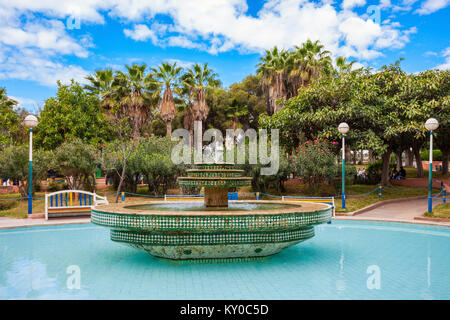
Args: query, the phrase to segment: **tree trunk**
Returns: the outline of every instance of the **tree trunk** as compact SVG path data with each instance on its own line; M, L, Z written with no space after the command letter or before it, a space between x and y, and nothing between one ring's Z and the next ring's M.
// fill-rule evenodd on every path
M374 162L374 158L373 151L372 149L369 149L369 163L373 163Z
M407 158L408 163L407 161L408 166L413 166L414 159L414 155L412 151L411 152L411 148L408 148L406 152Z
M424 175L420 153L420 147L416 144L418 143L414 143L413 147L413 151L416 162L417 168L417 176L418 178L422 178Z
M403 151L400 151L395 153L396 154L397 162L397 168L400 168L402 165L402 155Z
M360 151L360 164L363 164L364 162L364 151L362 148Z
M351 150L348 144L347 145L347 141L346 140L345 151L345 156L346 162L348 161L349 163L352 158L351 155Z
M166 135L167 137L171 137L172 129L172 120L168 121L166 123Z
M443 172L442 172L444 177L448 177L448 170L449 154L449 150L447 149L445 150L441 150L442 154L442 166Z
M121 192L121 188L125 178L126 166L127 162L125 157L123 160L123 166L122 173L120 177L120 181L118 186L116 198L115 202L118 203L119 196Z
M389 147L388 149L382 156L382 165L381 184L384 185L388 185L389 183L389 168L390 160L391 150Z
M353 160L353 165L356 165L357 155L357 150L354 150L353 153L352 162Z

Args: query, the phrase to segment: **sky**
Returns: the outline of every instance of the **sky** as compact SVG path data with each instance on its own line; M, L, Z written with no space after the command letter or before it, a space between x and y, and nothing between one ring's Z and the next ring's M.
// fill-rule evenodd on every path
M164 61L176 62L186 69L194 63L207 63L216 72L225 87L256 72L256 65L266 49L276 46L288 49L307 40L319 40L334 57L343 56L355 61L355 66L365 66L377 69L404 57L401 65L406 72L413 73L435 68L450 69L450 0L346 0L340 1L318 0L106 0L0 0L0 87L6 87L8 95L20 102L20 106L34 113L57 91L57 79L66 84L72 79L86 84L85 76L99 69L124 70L125 64L144 63L153 68Z

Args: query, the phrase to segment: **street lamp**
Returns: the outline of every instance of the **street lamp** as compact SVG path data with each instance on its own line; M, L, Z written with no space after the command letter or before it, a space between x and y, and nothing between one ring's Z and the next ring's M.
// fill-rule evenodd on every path
M345 209L345 135L349 130L349 126L347 123L343 122L341 123L340 123L338 127L338 131L342 134L342 209Z
M29 151L29 174L28 193L28 215L32 214L32 129L37 126L38 122L38 119L33 115L29 115L25 117L24 121L24 125L30 129Z
M430 141L429 162L429 176L428 197L428 212L431 213L432 211L432 168L433 162L432 164L433 158L433 131L437 129L439 127L439 123L435 118L431 118L427 120L425 124L425 128L430 131Z

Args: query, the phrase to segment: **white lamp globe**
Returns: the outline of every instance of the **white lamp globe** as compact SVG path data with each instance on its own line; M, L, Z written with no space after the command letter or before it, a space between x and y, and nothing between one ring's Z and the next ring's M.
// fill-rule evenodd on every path
M36 127L38 123L38 119L33 115L29 115L25 117L24 121L24 125L27 127L32 128Z
M349 130L349 125L347 123L343 122L339 124L338 129L339 133L344 134L346 134Z
M434 131L435 130L439 127L439 123L437 119L433 118L431 118L427 120L425 124L425 128L430 131Z

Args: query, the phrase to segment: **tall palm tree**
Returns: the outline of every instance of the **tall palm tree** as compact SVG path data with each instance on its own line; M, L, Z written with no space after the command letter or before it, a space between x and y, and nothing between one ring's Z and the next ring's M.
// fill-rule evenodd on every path
M267 100L268 114L270 115L281 109L281 107L277 102L278 99L287 99L287 89L286 78L289 71L291 61L289 52L285 50L279 50L276 46L271 50L266 50L266 55L260 59L261 61L258 65L257 73L263 77L263 87L266 94Z
M114 103L113 98L113 90L112 86L114 79L114 73L112 69L107 69L101 70L96 70L94 74L86 77L87 81L88 79L91 84L85 85L85 89L90 91L99 96L101 100L101 106L105 108L108 112L111 108Z
M176 111L175 104L172 92L172 89L177 89L179 84L178 82L179 78L179 75L183 68L176 66L176 62L172 65L164 61L158 68L152 68L153 73L153 77L157 83L160 88L164 86L164 92L162 100L159 108L160 114L163 120L166 124L166 134L169 138L171 136L172 128L172 122L175 116Z
M332 62L329 51L325 50L318 40L314 42L308 39L307 41L300 46L295 46L295 48L291 55L292 69L289 74L290 78L291 88L290 96L296 96L299 88L302 87L307 86L313 81L323 76L329 75L333 72Z
M114 78L112 85L113 94L112 95L113 99L118 102L120 112L129 114L133 140L135 142L139 139L140 133L140 128L146 123L159 99L159 92L156 83L150 74L146 74L147 66L144 64L140 65L134 64L131 66L126 65L127 72L117 71Z
M218 75L209 68L207 62L203 66L196 64L185 73L182 77L183 86L185 95L187 96L189 108L185 117L184 122L185 128L190 130L192 133L193 129L194 121L203 121L207 118L209 110L206 101L206 90L209 88L219 87L220 82L217 78Z

